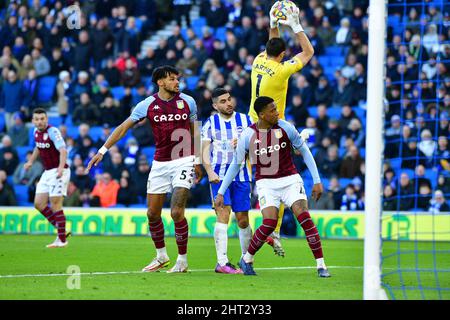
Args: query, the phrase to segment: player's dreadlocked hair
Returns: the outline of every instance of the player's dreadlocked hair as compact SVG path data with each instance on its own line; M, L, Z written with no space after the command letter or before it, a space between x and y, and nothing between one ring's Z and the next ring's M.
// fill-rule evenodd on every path
M261 96L257 98L254 103L254 109L257 114L258 114L263 111L270 103L274 102L274 99L270 97L265 96Z
M170 75L170 74L179 75L179 71L176 68L169 65L165 65L155 69L152 74L152 82L157 85L157 81L161 79L163 79Z
M282 38L276 37L269 39L266 45L266 51L268 56L273 57L278 57L282 52L286 50L286 46L285 42Z

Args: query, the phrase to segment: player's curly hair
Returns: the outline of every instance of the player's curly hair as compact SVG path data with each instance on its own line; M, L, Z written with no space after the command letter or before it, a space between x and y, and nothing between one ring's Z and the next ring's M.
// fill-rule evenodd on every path
M161 66L155 69L154 70L152 74L152 81L156 86L158 80L163 79L170 75L170 74L179 75L179 71L174 67L169 65L163 65L165 66Z
M266 96L261 96L257 98L254 103L254 109L257 114L258 114L264 110L266 106L267 106L271 103L274 102L274 99L270 97Z

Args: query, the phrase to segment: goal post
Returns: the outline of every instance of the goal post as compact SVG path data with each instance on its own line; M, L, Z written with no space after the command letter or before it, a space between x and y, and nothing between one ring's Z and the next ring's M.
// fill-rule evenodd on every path
M386 39L386 2L382 0L371 0L369 8L368 57L367 90L366 165L365 188L365 224L363 296L364 300L371 300L386 299L387 297L381 286L381 212L382 190L382 157L384 146L383 140L384 108L384 87Z

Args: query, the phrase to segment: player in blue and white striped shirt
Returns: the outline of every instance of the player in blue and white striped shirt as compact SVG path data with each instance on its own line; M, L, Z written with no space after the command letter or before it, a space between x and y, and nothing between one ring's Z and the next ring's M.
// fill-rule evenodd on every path
M203 164L208 176L211 186L211 195L213 203L228 168L232 161L238 139L243 130L252 124L248 115L235 112L230 93L226 89L218 88L212 92L213 108L219 112L207 118L202 129L202 146ZM243 255L247 250L252 234L248 218L248 212L251 207L250 199L251 189L251 168L248 164L242 168L224 195L225 201L223 208L215 208L217 219L215 226L214 235L218 262L215 271L219 273L229 273L233 274L240 273L228 260L227 251L228 237L227 233L229 219L232 209L235 214L239 228L239 236L241 248Z

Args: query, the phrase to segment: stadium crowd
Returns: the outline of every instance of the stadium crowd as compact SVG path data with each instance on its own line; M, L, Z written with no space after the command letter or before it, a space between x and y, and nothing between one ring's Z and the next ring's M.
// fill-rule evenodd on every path
M211 106L211 91L218 86L228 88L234 97L237 111L247 113L250 100L250 72L254 57L262 51L268 38L268 12L273 0L204 0L96 0L77 1L65 0L2 0L0 4L0 108L4 122L0 150L0 205L17 205L16 185L27 186L28 202L32 202L37 181L43 169L38 161L27 172L22 168L32 150L30 114L34 108L45 106L59 115L50 117L50 124L56 123L66 140L72 176L64 206L99 206L103 207L141 205L145 203L146 187L151 161L148 151L154 144L149 123L139 123L125 140L112 148L101 165L88 175L84 173L87 162L103 144L113 128L126 119L136 104L155 91L150 78L154 67L167 64L177 67L183 75L180 90L196 98L199 120L204 120L214 112ZM440 6L408 6L406 13L390 6L386 79L386 139L384 177L384 210L450 211L446 198L450 196L449 164L450 44L449 11ZM307 128L310 134L308 143L314 154L326 191L318 202L310 201L311 209L352 211L364 209L366 75L368 48L368 0L295 1L301 9L301 21L315 49L315 56L303 70L292 77L289 86L286 118L300 129ZM209 181L205 178L191 190L188 207L208 206L210 202ZM178 21L170 37L160 39L157 47L141 50L143 42L173 20ZM48 103L39 98L40 91L47 90L49 76L55 80ZM78 5L82 10L81 21L72 21L71 5ZM309 176L301 157L296 157L298 166L306 182ZM200 6L200 17L193 21L188 14L194 6ZM287 56L297 53L300 48L289 39ZM19 157L17 148L30 150ZM406 24L406 30L398 29L401 23ZM256 195L252 203L257 209Z

